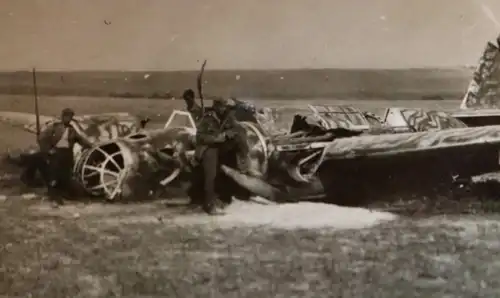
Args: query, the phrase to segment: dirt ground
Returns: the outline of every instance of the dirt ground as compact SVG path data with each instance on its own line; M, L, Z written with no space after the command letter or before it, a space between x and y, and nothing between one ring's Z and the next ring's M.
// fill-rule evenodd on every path
M71 203L54 210L44 201L11 199L0 204L0 297L368 297L494 297L500 289L498 278L500 266L496 256L500 249L499 217L495 215L471 216L436 216L417 219L405 217L370 228L345 230L319 229L282 230L265 227L221 227L207 219L204 224L180 225L173 221L181 212L175 207L166 207L164 202L118 205ZM64 107L72 107L80 114L89 113L127 111L154 117L154 121L164 121L172 108L182 108L182 102L157 100L76 98L41 98L41 114L55 115ZM8 147L23 146L33 141L34 136L0 125L0 141L2 152ZM27 112L34 110L30 98L9 96L0 100L0 110ZM449 110L458 107L459 101L423 102L397 102L401 106L427 106ZM380 112L389 102L355 102L360 108ZM284 105L284 100L257 103L264 105Z

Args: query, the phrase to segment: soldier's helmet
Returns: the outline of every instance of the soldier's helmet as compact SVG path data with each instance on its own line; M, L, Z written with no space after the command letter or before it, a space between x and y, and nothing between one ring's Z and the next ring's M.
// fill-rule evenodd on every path
M220 97L217 97L213 98L213 107L224 107L228 105L228 100L224 98Z
M183 93L182 97L184 98L182 99L188 99L186 98L192 99L190 98L194 99L195 98L195 94L193 90L191 89L186 89Z
M66 108L62 110L62 115L65 116L74 116L75 114L75 112L70 108Z

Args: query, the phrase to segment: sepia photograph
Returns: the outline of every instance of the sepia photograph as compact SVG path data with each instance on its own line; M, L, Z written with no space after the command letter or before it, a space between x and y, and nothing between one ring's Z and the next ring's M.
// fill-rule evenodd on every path
M2 0L0 19L0 297L185 297L364 297L500 297L500 180L500 2L496 0L89 0Z

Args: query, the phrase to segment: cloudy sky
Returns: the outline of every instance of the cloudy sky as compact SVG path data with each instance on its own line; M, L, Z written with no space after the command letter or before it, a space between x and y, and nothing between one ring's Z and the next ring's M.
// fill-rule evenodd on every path
M160 70L199 69L200 60L208 59L210 69L317 68L335 67L362 68L383 68L461 66L476 63L487 40L495 39L500 29L500 0L494 0L1 0L0 17L0 69L27 69L33 67L41 69L101 69L106 70L129 69L156 69Z

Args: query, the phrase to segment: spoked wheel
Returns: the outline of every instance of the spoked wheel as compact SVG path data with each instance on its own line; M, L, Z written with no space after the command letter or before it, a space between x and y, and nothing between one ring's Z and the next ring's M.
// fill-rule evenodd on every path
M112 142L91 149L82 156L80 167L78 175L82 186L91 194L97 196L103 196L111 200L121 193L122 185L128 164L126 161L126 151L117 142Z

